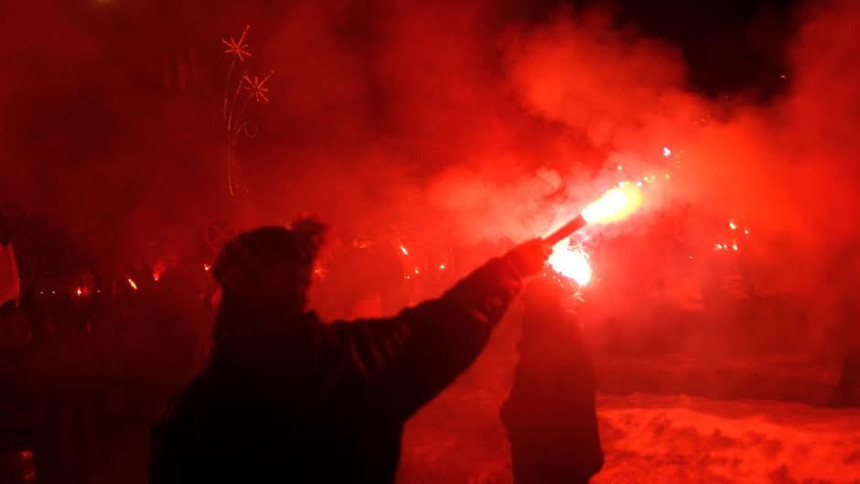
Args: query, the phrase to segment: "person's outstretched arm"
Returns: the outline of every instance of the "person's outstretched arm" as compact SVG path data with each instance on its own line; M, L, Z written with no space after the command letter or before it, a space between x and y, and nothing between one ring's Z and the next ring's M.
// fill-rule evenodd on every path
M427 301L403 311L395 317L381 320L361 320L351 323L336 323L332 328L335 337L348 347L352 364L384 398L388 399L393 408L402 411L407 417L443 390L476 359L485 346L493 329L521 288L523 279L541 270L551 250L539 240L533 240L517 247L504 256L491 260L460 281L438 299Z

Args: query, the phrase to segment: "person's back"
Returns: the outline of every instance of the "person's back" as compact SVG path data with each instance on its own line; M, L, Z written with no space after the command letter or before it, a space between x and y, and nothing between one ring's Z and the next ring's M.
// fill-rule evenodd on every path
M341 339L335 326L326 326L310 314L291 325L280 325L271 331L246 334L219 345L207 366L171 410L170 425L155 431L166 433L157 437L164 447L159 453L175 460L158 464L170 473L181 467L187 474L174 482L265 482L311 480L322 482L352 482L359 468L367 476L390 479L385 473L396 466L400 429L404 418L381 391L374 392L356 365L342 357ZM362 452L385 449L389 455L362 456Z
M511 448L514 483L519 484L585 483L602 468L604 460L599 436L595 402L595 376L593 366L577 322L572 313L563 306L562 298L568 295L558 282L545 279L535 281L526 289L522 340L520 344L520 357L510 395L501 410L502 420L507 430Z
M224 280L225 295L215 333L215 344L210 361L154 429L150 480L159 483L209 482L393 482L399 456L402 427L406 420L467 368L483 348L492 329L520 288L522 276L540 268L547 251L534 243L484 265L438 299L407 309L394 318L326 324L314 314L261 304L238 303Z

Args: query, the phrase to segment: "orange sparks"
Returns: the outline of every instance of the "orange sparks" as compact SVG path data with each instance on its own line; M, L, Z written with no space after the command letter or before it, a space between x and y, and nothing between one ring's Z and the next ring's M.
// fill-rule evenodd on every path
M139 290L138 289L138 287L136 283L133 279L129 277L127 280L127 283L128 281L130 287L135 291Z
M627 183L620 183L618 187L611 189L598 199L590 204L582 210L582 217L589 223L596 223L603 224L618 221L627 217L637 210L642 202L642 198L641 193L638 188Z
M582 248L558 245L553 250L549 258L549 263L555 271L575 281L581 286L587 285L590 281L592 277L592 269L588 260L588 255Z

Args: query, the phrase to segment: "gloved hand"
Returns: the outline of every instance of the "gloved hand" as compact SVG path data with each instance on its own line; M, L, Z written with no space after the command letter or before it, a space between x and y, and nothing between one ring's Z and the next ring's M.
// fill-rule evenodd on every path
M505 257L518 273L521 277L525 277L537 274L542 271L546 262L552 251L552 247L544 242L542 238L536 238L521 244L514 248L505 255Z

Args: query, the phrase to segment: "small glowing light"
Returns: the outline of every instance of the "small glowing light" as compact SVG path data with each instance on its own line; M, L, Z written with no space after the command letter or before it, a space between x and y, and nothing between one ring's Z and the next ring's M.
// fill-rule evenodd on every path
M666 180L670 180L671 177L669 173L665 173L664 176Z
M670 149L669 148L664 146L662 150L662 151L664 157L668 157L671 156L672 153Z
M693 260L694 259L692 255L690 255L689 258L689 260Z
M409 255L408 251L404 245L402 243L400 246L400 251L405 255Z
M419 268L416 267L414 270L414 272L415 274L419 274L420 273Z
M737 229L737 225L732 221L730 221L729 224L729 226L731 230L735 230Z
M641 187L643 186L643 182L641 181L637 181L636 184L637 187Z
M744 229L744 233L745 235L749 235L750 232L749 229Z
M724 247L720 244L718 242L715 246L715 249L718 250L722 250L723 248Z
M554 270L566 277L572 279L582 286L587 285L590 281L592 277L592 269L588 261L588 255L582 248L559 245L555 247L548 261Z
M136 283L133 279L129 277L127 280L127 281L132 289L136 291L138 290L138 287Z
M738 251L739 249L737 244L735 243L733 243L732 246L732 248L734 251Z
M623 171L623 167L620 165L617 166L617 171Z
M79 297L83 296L83 294L84 292L82 287L78 286L75 290L75 294Z
M444 270L446 269L446 265L444 264L440 264L439 268L440 270Z
M203 269L205 272L209 272L212 270L212 266L208 264L203 264Z

